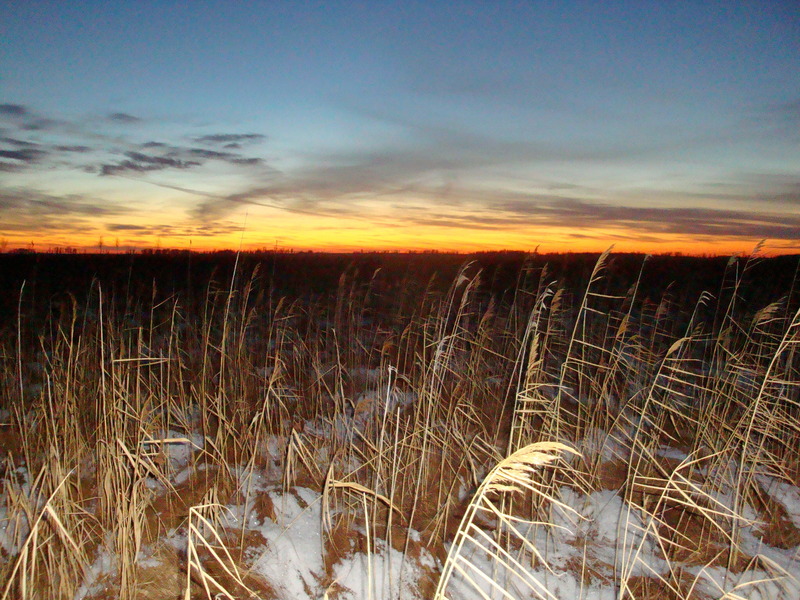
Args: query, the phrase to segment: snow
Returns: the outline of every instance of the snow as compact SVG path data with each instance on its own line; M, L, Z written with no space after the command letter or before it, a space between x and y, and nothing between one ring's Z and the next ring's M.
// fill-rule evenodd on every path
M232 468L238 482L237 504L226 505L220 515L221 526L228 530L260 532L264 544L248 548L245 559L251 573L264 579L282 600L308 600L329 597L344 600L423 599L419 582L426 578L434 583L442 566L420 543L421 535L412 529L409 535L420 551L405 556L381 539L370 539L360 525L353 525L353 534L369 541L369 553L352 548L330 564L326 573L326 541L322 526L322 497L318 492L304 487L279 488L275 483L286 441L272 436L264 442L268 460ZM550 600L613 600L618 596L620 578L643 576L669 576L671 570L656 539L654 518L626 503L619 490L603 490L584 493L566 485L558 488L558 498L567 509L553 505L550 524L518 525L543 558L531 566L528 556L523 580L512 576L507 568L474 544L464 546L463 557L477 588L456 571L447 590L452 600L482 600L501 597L499 588L521 598L546 598ZM759 515L753 507L740 506L739 550L753 559L741 573L731 573L717 563L710 565L679 565L698 595L756 600L797 600L800 596L800 547L786 549L768 546L759 535ZM27 469L19 466L0 494L0 548L8 556L17 556L29 524L8 518L8 485L16 485L26 495L33 494ZM86 568L83 579L74 600L88 600L104 592L119 570L109 537ZM168 431L163 438L185 438L191 441L163 445L176 485L188 480L196 470L208 467L192 460L194 451L204 444L201 436ZM765 493L782 506L793 524L800 529L800 491L793 483L762 474L755 479ZM164 533L155 543L144 545L136 559L139 567L158 567L158 545L168 545L185 554L187 541L185 525ZM599 431L585 443L610 458L618 458L625 448L605 432ZM734 503L734 496L728 488L707 493L717 503L714 508L725 513ZM256 497L268 494L274 512L268 516L252 510ZM687 461L685 451L665 446L657 450L660 457ZM323 424L305 435L329 435L343 424ZM460 481L457 494L465 501L475 490L471 482ZM736 482L737 464L724 465L725 482ZM156 492L167 493L162 485Z
M137 556L136 561L137 565L144 568L152 568L161 565L161 560L154 555L154 548L152 544L144 544L142 547Z
M30 530L27 520L22 514L15 517L9 516L6 502L8 497L7 486L3 486L2 493L0 493L0 547L8 556L14 556L19 553L22 543L28 535ZM30 474L23 465L13 470L13 477L16 481L23 496L31 498L31 487Z
M756 569L747 570L740 575L732 575L725 569L721 567L705 567L698 569L687 569L698 577L696 590L713 598L737 599L744 598L751 600L796 600L800 595L800 587L795 575L784 574L779 572Z
M185 433L172 430L159 432L158 438L146 440L143 443L146 449L151 452L155 449L163 452L169 463L171 472L175 472L181 469L187 465L196 450L201 450L204 446L204 438L202 434L198 433L192 433L188 435Z
M264 537L264 545L248 549L247 558L252 573L265 579L281 599L312 600L329 595L342 600L422 599L419 582L427 576L434 580L441 566L425 548L411 558L388 546L383 539L370 539L370 553L352 550L332 564L330 573L325 573L321 494L300 486L285 491L276 487L271 473L277 465L263 463L260 468L237 467L233 470L238 479L241 504L229 504L221 513L221 524L227 529L257 531ZM492 588L498 585L519 597L547 598L551 600L612 600L617 597L619 577L669 575L669 567L651 533L652 521L637 508L626 504L619 491L603 490L585 494L563 485L557 493L567 510L554 505L550 524L521 528L545 560L528 569L526 582L516 580L480 548L466 546L464 556L475 569L470 575L479 585L477 590L456 572L448 588L448 598L470 600L500 597ZM736 575L719 566L682 566L684 571L694 582L694 592L713 598L740 598L750 600L795 600L800 597L800 547L785 549L768 546L758 535L757 513L752 507L742 506L740 550L754 559L742 573ZM108 540L99 549L75 595L75 600L85 600L103 592L118 568ZM792 522L800 528L800 491L792 483L762 474L756 478L765 493L783 506ZM187 540L184 527L168 531L156 544L144 545L136 561L140 567L158 567L155 548L159 542L185 552ZM27 531L27 524L9 521L5 500L0 502L0 547L9 557L18 554L20 537L14 530ZM198 465L191 466L191 447L202 445L202 439L192 438L192 443L174 444L168 454L172 466L183 465L173 478L178 483L187 479ZM274 518L259 516L251 509L254 498L267 493L274 509ZM665 446L658 451L659 456L686 460L685 452ZM22 466L16 472L23 491L30 493L29 475ZM723 506L731 506L734 498L729 492L709 494ZM267 444L277 457L281 442L272 438ZM411 539L420 540L419 532L412 531ZM358 535L365 536L365 532L354 527ZM464 496L468 485L462 482ZM0 501L8 494L4 488Z
M800 528L800 490L794 485L788 482L782 481L772 477L764 476L757 477L765 492L774 500L783 506L795 527Z
M230 504L222 511L221 522L225 528L260 532L264 539L263 546L248 549L247 556L252 573L264 578L282 600L322 599L326 593L341 600L423 599L418 583L427 576L435 578L441 566L424 547L412 559L389 546L381 539L370 539L370 553L352 551L337 559L326 576L321 494L300 486L285 491L274 486L271 461L258 468L237 467L233 470L238 479L241 504ZM492 588L498 585L519 597L547 598L551 600L612 600L617 597L619 577L669 575L669 567L652 535L650 517L626 503L617 490L603 490L585 494L565 485L559 489L559 499L569 510L554 506L550 524L527 527L528 538L545 560L528 569L526 582L516 581L481 549L466 546L464 556L475 569L470 575L479 585L477 590L456 572L448 588L448 598L470 600L500 597ZM750 600L795 600L800 597L800 547L785 549L768 546L758 535L757 513L752 507L741 506L740 550L754 560L738 575L718 566L682 566L685 573L693 580L694 593L714 598L738 598ZM108 539L85 570L84 580L75 594L75 600L85 600L102 593L118 570ZM757 481L766 494L783 507L794 525L800 528L800 491L793 483L758 474ZM0 547L9 557L18 554L20 539L27 530L27 522L16 523L7 518L6 489L0 495ZM155 544L144 545L136 561L140 567L155 567L160 564L155 548L161 542L184 553L187 541L185 528L171 529ZM199 465L191 465L192 447L202 445L203 440L193 436L190 443L168 444L170 465L180 467L173 479L177 483L184 482ZM256 495L269 494L275 518L259 517L251 508ZM20 466L15 474L23 493L31 494L28 471ZM657 454L677 460L686 460L684 451L662 446ZM710 494L721 506L732 506L733 495L720 491ZM278 456L282 441L268 439L270 453ZM609 449L607 436L600 432L595 440L607 439L602 446ZM462 481L460 495L466 495L467 483ZM411 539L420 540L419 532L411 531ZM356 527L358 535L367 535Z
M425 551L418 561L403 560L403 555L393 548L387 546L383 540L377 540L372 554L358 553L337 563L334 567L335 583L343 589L339 597L343 600L359 600L369 598L376 600L389 600L395 598L422 599L418 587L418 582L423 578L423 568L433 569L436 565L433 557Z
M18 541L21 537L24 538L27 534L27 523L23 523L16 519L9 517L5 504L0 504L0 548L8 555L16 555L20 549Z
M566 486L560 489L560 499L570 510L554 506L552 527L531 526L529 538L547 563L528 570L525 583L512 576L502 564L487 560L487 556L480 550L469 552L466 558L477 567L471 575L474 581L481 582L480 590L492 599L493 582L502 582L504 588L516 587L521 594L527 589L535 598L604 600L616 597L613 585L616 573L623 569L628 576L648 575L667 572L666 562L660 557L657 548L645 534L645 524L634 507L629 507L615 491L606 490L583 495ZM451 585L456 597L470 600L484 597L460 575L454 575ZM585 563L591 570L590 583L583 582L580 570L574 568Z
M109 549L113 546L113 541L110 534L106 536L104 544L100 546L96 557L92 564L85 569L84 574L84 580L82 584L75 593L74 600L83 600L101 592L107 589L107 581L106 577L114 575L117 570L117 556Z
M278 516L276 522L267 519L259 529L268 542L267 550L254 562L253 571L262 575L274 586L282 598L288 599L314 598L313 594L323 573L321 522L321 505L319 496L312 491L305 488L297 488L292 492L285 494L277 492L270 494Z

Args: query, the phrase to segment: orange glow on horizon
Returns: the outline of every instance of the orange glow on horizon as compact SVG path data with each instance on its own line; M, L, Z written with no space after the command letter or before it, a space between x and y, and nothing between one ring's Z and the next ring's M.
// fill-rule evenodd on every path
M78 236L55 235L27 238L19 235L2 237L0 252L31 250L38 252L63 252L68 249L81 253L107 252L111 253L162 249L207 252L226 250L258 251L263 250L328 252L332 253L375 252L418 252L431 251L469 254L475 252L508 251L538 252L542 254L577 253L600 253L613 246L613 251L619 253L666 254L678 253L688 255L725 256L750 254L760 241L747 239L691 240L679 235L662 236L659 241L632 238L629 231L588 232L577 238L574 231L558 230L539 231L447 230L440 228L416 228L415 235L408 234L408 227L392 230L376 229L371 232L360 229L332 230L325 232L292 232L288 235L278 236L246 230L237 234L206 236L195 239L184 236L167 237L90 235ZM793 244L770 244L767 240L761 253L768 256L800 253L800 246Z

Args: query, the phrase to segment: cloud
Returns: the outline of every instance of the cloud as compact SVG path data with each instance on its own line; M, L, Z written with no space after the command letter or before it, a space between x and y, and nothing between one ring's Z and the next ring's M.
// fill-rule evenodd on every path
M51 144L37 143L10 137L0 137L0 144L4 144L14 149L0 149L0 158L10 160L19 161L16 165L28 164L28 165L42 162L47 157L55 158L60 154L83 154L93 151L90 147L85 145L69 144Z
M453 183L462 178L469 178L497 165L523 163L534 154L540 161L549 154L544 150L524 143L496 141L482 137L440 130L426 133L426 138L414 144L395 144L364 150L311 155L307 157L308 164L289 174L270 172L268 181L243 192L205 199L194 212L198 218L216 218L236 208L237 203L260 202L264 198L280 203L284 210L301 209L316 214L323 212L327 214L356 212L349 207L353 202L380 197L401 197L419 193L443 201L458 202L457 193L448 193ZM238 164L259 163L239 159Z
M98 216L110 217L127 214L129 209L120 207L103 200L75 195L65 195L59 196L25 188L0 188L0 218L3 224L3 231L36 234L47 232L68 233L83 233L96 230L96 220Z
M39 165L47 167L71 163L66 157L72 154L84 154L92 151L92 148L86 145L72 144L51 144L39 142L33 142L15 137L1 136L0 145L7 146L4 148L0 147L0 159L6 159L0 166L0 170L7 172L16 172L35 165Z
M188 148L156 141L151 141L139 146L143 149L154 151L160 151L156 154L151 152L128 151L124 153L127 159L113 164L101 164L99 171L101 175L117 175L125 173L136 172L142 173L167 169L187 169L200 166L208 161L221 161L240 166L253 167L265 166L264 159L257 157L246 157L237 153L193 147Z
M241 224L229 223L198 224L188 223L147 225L115 222L106 222L103 227L110 233L126 233L130 235L137 235L150 237L193 238L200 238L210 235L228 235L234 233L241 232Z
M26 163L34 163L38 161L48 153L41 150L33 148L22 148L17 150L0 150L0 158L14 160Z
M580 176L580 167L626 169L631 161L645 163L667 149L677 147L678 141L621 142L619 146L561 145L535 140L514 140L378 115L377 119L400 127L404 134L366 149L304 155L305 165L288 172L264 171L245 188L230 194L210 194L195 190L173 187L200 197L190 216L208 225L247 205L315 217L335 217L371 222L377 226L411 227L425 225L457 229L528 230L532 227L572 229L576 235L609 235L642 239L679 234L687 236L792 239L800 237L800 217L780 211L800 200L800 182L793 174L744 180L733 177L715 191L712 183L698 182L689 189L664 190L662 185L633 190L630 185L591 183L593 176ZM263 165L263 159L246 159L224 145L255 139L255 134L218 134L192 138L200 147L170 149L186 160L209 161L216 160ZM690 199L692 207L642 207L642 198ZM503 175L521 167L525 175L512 182ZM548 173L554 166L563 182L553 184ZM746 210L758 204L768 209L759 213ZM723 201L740 203L733 208L719 206Z
M497 227L520 226L524 224L551 227L586 229L619 229L648 234L679 234L694 236L788 239L800 239L800 215L793 215L712 208L642 207L614 205L603 203L591 203L578 199L564 198L554 199L550 198L543 201L510 201L493 205L500 213L495 216L487 215L482 218L483 225L492 224Z
M78 195L69 195L59 196L23 188L2 188L0 192L0 214L4 218L11 213L24 213L30 215L43 215L56 216L79 215L92 216L124 214L126 210L102 200L94 200Z
M148 226L137 225L118 223L107 223L105 226L106 229L111 232L129 231L136 232L150 232L153 228Z
M194 138L194 141L198 143L211 145L222 144L233 144L252 143L264 141L267 137L263 134L249 133L247 134L216 134L206 135Z
M253 157L248 158L234 158L228 159L231 163L244 166L260 166L265 164L265 161L261 158Z
M759 141L769 141L771 146L779 142L795 144L800 140L800 98L784 102L764 104L752 109L737 125L736 131L731 132L731 136Z
M33 147L38 146L38 144L24 140L14 138L6 137L0 137L0 143L5 143L5 144L17 147Z
M242 206L250 206L281 210L289 213L305 215L312 217L336 217L345 216L359 220L373 220L373 217L360 211L359 207L345 202L338 203L334 206L311 200L305 200L300 197L292 197L292 186L286 187L279 181L274 184L252 187L240 192L220 195L200 192L180 187L185 192L200 195L203 199L191 212L192 216L204 223L214 222ZM281 173L275 171L276 179L283 177Z
M256 156L245 156L226 145L263 140L265 136L253 133L207 135L198 138L205 146L191 147L162 140L152 139L143 143L135 143L118 134L110 135L102 130L110 123L133 124L143 122L141 118L125 112L114 112L91 122L80 120L72 122L60 121L36 114L22 104L1 104L0 117L4 116L15 119L6 130L0 129L0 170L4 172L16 172L35 163L58 168L67 165L85 173L97 173L105 176L142 173L172 169L184 170L200 166L209 161L220 161L246 168L265 168L264 159ZM79 156L96 152L123 153L123 159L91 164L85 159L79 163ZM44 129L52 130L52 139L45 143L25 133ZM223 145L209 148L208 144ZM7 133L13 129L17 135Z
M191 148L187 150L192 156L212 160L219 160L242 166L256 166L264 164L264 159L256 157L242 157L241 155L233 153L216 151L200 148Z
M58 151L62 152L75 153L85 153L93 151L89 146L81 145L57 145L52 148Z
M27 121L22 125L22 129L30 131L54 130L63 124L61 122L53 119L45 118L35 118Z
M136 234L201 236L228 228L226 216L243 208L278 210L309 217L337 217L336 225L411 228L425 226L464 230L527 231L537 227L567 229L575 235L658 239L665 236L768 238L786 241L800 239L800 218L793 209L800 203L800 177L795 173L733 173L716 181L697 182L689 189L663 189L666 176L660 175L660 187L634 187L613 178L635 163L653 165L651 158L666 147L661 139L650 142L621 142L619 146L560 144L534 139L510 139L380 115L374 117L399 129L400 134L386 137L365 148L366 138L357 148L295 155L302 165L284 173L274 169L263 158L239 151L242 145L259 143L268 137L255 133L222 133L172 138L146 137L135 140L108 122L135 123L142 119L125 113L71 123L42 118L20 104L0 105L0 116L8 119L0 133L0 172L13 173L24 170L68 167L73 174L90 173L127 178L197 196L187 224L144 227L131 223L109 223L107 230ZM58 220L73 224L119 210L97 200L18 189L0 194L0 218L34 230L39 221L54 229ZM172 184L168 175L205 166L219 170L221 164L241 166L241 187L226 193L212 193ZM51 123L60 126L46 136L25 135L26 128ZM691 208L641 205L643 197L655 202L689 201ZM792 104L785 111L800 111ZM323 220L314 225L329 226Z
M749 185L751 199L759 203L784 204L796 207L800 204L800 174L796 173L752 173L745 175L744 180L745 185Z
M37 131L54 129L63 124L61 121L39 116L33 113L30 109L23 105L6 103L7 104L0 104L0 118L4 117L14 121L17 128L24 131Z
M613 236L622 238L658 240L662 236L681 235L694 238L730 238L800 240L800 215L777 212L716 208L707 201L704 207L698 202L695 207L642 207L628 202L621 205L565 195L527 193L456 185L445 187L423 183L394 188L374 189L365 192L346 178L339 182L334 177L325 188L322 181L298 180L279 176L274 183L255 187L229 195L205 195L191 214L202 222L213 222L241 206L261 207L317 217L333 217L370 222L377 227L412 227L428 226L455 229L509 231L535 228L569 230L576 234ZM453 201L441 201L442 192L452 196Z
M800 206L800 174L785 172L741 172L729 174L727 180L705 183L699 191L683 191L679 193L684 197L690 199L695 199L701 202L714 201L724 202L729 205L734 204L746 204L752 206L766 206L768 210Z
M22 105L18 104L0 104L0 115L4 116L13 117L23 117L27 115L28 111L26 107Z
M237 157L234 154L226 152L221 152L198 148L189 148L189 153L195 156L208 159L215 159L226 160Z
M142 173L146 172L163 170L172 168L177 169L188 169L200 165L200 162L183 160L178 159L167 156L155 156L133 151L125 152L128 159L115 164L105 164L101 165L100 172L102 176L116 175L128 172L138 172Z
M142 119L138 117L131 115L127 113L120 112L116 112L111 114L107 117L109 121L125 124L129 124L138 123L142 121Z

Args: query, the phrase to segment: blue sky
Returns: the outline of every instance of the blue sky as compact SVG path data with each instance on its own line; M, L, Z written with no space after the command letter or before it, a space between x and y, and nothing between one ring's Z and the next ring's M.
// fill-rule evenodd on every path
M0 233L9 245L95 245L195 247L270 246L331 248L603 249L609 245L651 251L746 248L765 237L777 251L800 251L800 11L790 2L559 2L245 2L25 2L0 7Z

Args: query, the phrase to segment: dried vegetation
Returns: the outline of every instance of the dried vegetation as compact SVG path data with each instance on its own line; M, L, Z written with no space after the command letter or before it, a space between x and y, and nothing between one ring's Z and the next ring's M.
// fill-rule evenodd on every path
M268 540L246 523L280 522L276 497L305 507L300 488L318 493L320 569L313 573L314 583L328 598L349 597L335 574L341 559L362 551L375 566L393 551L402 557L393 580L416 564L418 597L565 598L548 582L547 573L570 569L587 598L598 585L620 599L749 597L754 572L788 594L800 585L786 569L742 541L755 532L768 546L796 550L800 537L797 519L771 494L770 483L800 484L800 317L794 283L763 307L743 299L749 286L760 286L758 249L753 256L731 260L719 288L688 299L668 291L654 299L640 283L612 277L614 256L604 253L580 288L570 287L539 266L523 262L513 289L497 294L476 265L466 263L446 290L411 273L402 281L345 270L334 293L308 297L281 295L263 272L237 269L223 285L210 280L201 299L153 291L150 297L111 298L98 280L82 302L69 295L47 306L47 317L34 320L23 285L14 322L7 322L0 340L0 434L3 444L1 496L0 598L281 598L280 586L256 567ZM620 503L622 533L609 560L599 533L587 526L573 499L605 495ZM725 572L715 591L703 573ZM559 543L578 550L559 564ZM376 585L367 595L390 597Z

